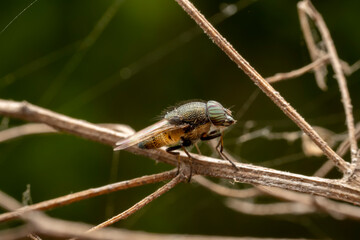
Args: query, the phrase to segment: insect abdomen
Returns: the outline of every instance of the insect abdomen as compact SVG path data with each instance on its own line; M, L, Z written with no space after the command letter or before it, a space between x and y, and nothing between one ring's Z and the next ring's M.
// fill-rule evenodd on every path
M139 143L138 146L139 148L146 149L154 149L159 148L163 146L172 145L180 141L180 138L182 134L182 131L180 130L175 130L177 131L166 132L159 134L146 140Z

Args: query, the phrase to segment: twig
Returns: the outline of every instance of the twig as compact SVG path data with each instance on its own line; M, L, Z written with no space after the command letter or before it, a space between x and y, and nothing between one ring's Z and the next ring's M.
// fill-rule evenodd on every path
M314 174L314 176L323 177L327 175L332 169L334 167L334 163L331 161L329 160L323 164ZM344 156L349 149L350 147L349 139L347 137L339 146L336 151L336 153L340 156ZM355 130L355 137L357 140L360 139L360 125L358 125Z
M337 202L319 197L312 196L281 189L261 186L257 186L257 188L265 193L270 194L270 195L280 199L297 203L311 208L315 211L316 209L321 210L328 213L332 216L338 219L340 218L342 219L349 218L354 219L360 221L360 208L355 206L350 206L352 205Z
M266 79L269 83L273 83L288 79L290 79L298 77L312 70L314 70L318 68L320 66L322 66L328 62L329 58L328 54L323 56L317 59L311 63L301 68L285 73L278 73L273 76L269 77L266 78Z
M245 183L277 187L295 191L323 196L348 202L355 204L360 205L360 189L350 183L346 183L335 180L304 176L299 174L295 174L247 164L237 163L236 164L240 171L234 172L233 166L223 160L192 154L193 158L193 173L205 176L209 176L230 179ZM45 123L54 128L74 135L113 146L118 140L128 135L95 125L88 122L75 119L35 106L25 102L18 102L0 99L0 114L7 116L14 117L26 120ZM135 147L129 147L127 151L144 156L176 166L178 163L178 157L167 153L163 149L153 150L146 150ZM186 163L190 160L183 152L180 152L180 161Z
M0 114L3 115L18 118L29 121L36 122L44 123L60 131L68 133L73 134L92 140L106 144L113 145L120 139L129 135L120 132L114 131L110 129L102 127L86 122L86 121L74 119L61 114L55 113L46 109L35 106L26 102L19 102L4 100L0 100Z
M348 151L350 147L350 143L349 139L345 139L340 145L337 150L337 153L342 156ZM359 124L355 130L355 139L360 139L360 126Z
M103 228L112 224L120 220L124 219L128 217L148 204L170 190L174 187L179 183L183 181L184 181L185 177L180 173L168 183L163 186L153 193L143 199L125 211L98 225L90 229L88 232L92 232L101 228Z
M0 222L7 221L17 218L22 215L28 212L36 210L48 210L56 207L63 206L79 201L93 197L121 190L144 185L158 182L166 180L173 178L176 174L177 169L165 172L141 177L130 180L120 182L103 186L102 187L90 189L75 193L56 198L31 205L22 207L13 207L18 210L12 212L4 213L0 215Z
M225 204L230 208L239 212L252 215L272 215L291 214L293 215L314 213L316 210L316 208L299 203L295 202L284 202L264 204L258 204L235 199L228 199Z
M21 207L23 206L17 201L11 197L4 193L0 191L0 206L5 209L11 211ZM37 240L41 240L41 238L30 231L29 230L28 228L22 229L17 228L15 232L14 233L10 231L4 234L6 236L1 237L1 233L0 235L0 239L4 239L14 237L11 239L17 239L16 235L17 236L21 237L21 235L17 235L20 231L20 234L24 234L29 238Z
M350 66L347 62L343 61L340 59L342 66L342 68L344 72L347 76L351 75L351 74L360 69L360 60L356 61L355 63Z
M324 20L319 12L315 8L309 0L305 0L298 3L298 9L307 13L308 16L313 20L317 27L321 35L325 45L330 58L330 62L335 73L335 77L338 82L342 98L342 102L344 106L349 138L351 147L351 158L352 162L350 171L346 172L346 178L355 173L354 172L355 168L360 168L360 160L358 163L358 156L357 158L358 149L356 140L355 135L354 118L353 117L351 100L348 89L346 81L337 52L332 39L329 31Z
M0 131L0 143L3 142L24 136L29 135L37 134L52 133L58 132L58 131L51 127L45 124L39 123L27 123L29 124L25 124ZM105 127L110 129L115 130L129 136L135 133L133 129L126 125L120 124L97 124L98 126Z
M327 160L314 174L314 176L320 177L324 177L333 169L334 165L334 164L331 160Z
M310 56L312 61L315 61L323 55L325 54L324 51L320 50L317 46L313 37L309 21L307 16L305 12L303 11L298 7L298 14L301 28L304 35L305 41L307 45ZM321 90L326 91L327 89L326 80L325 78L327 74L327 71L326 66L319 66L315 68L314 69L314 70L316 82L318 86Z
M251 198L257 196L262 195L261 191L253 187L252 188L244 189L233 189L222 186L211 181L201 176L196 176L192 178L196 181L196 182L210 190L220 195L228 197L239 198Z
M285 140L288 142L293 142L298 139L302 137L302 133L301 131L287 132L271 132L271 131L270 127L263 127L265 128L258 129L252 132L247 133L238 137L236 142L239 143L243 143L247 141L262 137L267 139L270 140Z
M49 125L35 123L31 123L29 124L25 124L21 126L11 128L0 131L0 142L4 142L13 139L23 136L28 135L57 132L56 131L56 130L48 126Z
M344 172L348 170L348 164L331 149L328 145L306 121L296 111L262 76L252 68L248 62L238 53L206 19L188 0L176 0L181 7L187 12L212 40L216 44L228 55L230 59L236 63L255 83L271 100L313 140L329 159L333 160L339 169Z

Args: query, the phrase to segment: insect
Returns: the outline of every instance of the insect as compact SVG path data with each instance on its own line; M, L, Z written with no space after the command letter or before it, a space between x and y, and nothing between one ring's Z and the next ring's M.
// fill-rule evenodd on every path
M166 151L171 154L179 155L179 152L173 152L178 149L182 149L191 160L192 158L186 148L194 144L197 148L196 142L200 140L205 141L220 137L219 143L217 144L216 149L221 156L228 161L237 169L236 165L223 154L223 138L222 131L237 122L233 118L230 110L225 108L217 101L210 100L206 102L191 102L181 105L166 113L163 117L163 119L125 139L118 141L114 150L121 150L137 144L139 148L146 149L154 149L167 146Z

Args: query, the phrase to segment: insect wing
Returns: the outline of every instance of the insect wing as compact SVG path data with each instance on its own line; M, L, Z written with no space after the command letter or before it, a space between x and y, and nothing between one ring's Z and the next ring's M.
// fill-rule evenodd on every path
M179 125L175 125L171 124L165 119L162 120L148 127L137 132L133 135L117 142L114 151L119 150L121 150L127 148L136 144L159 134L166 131L169 131L186 127L188 124Z

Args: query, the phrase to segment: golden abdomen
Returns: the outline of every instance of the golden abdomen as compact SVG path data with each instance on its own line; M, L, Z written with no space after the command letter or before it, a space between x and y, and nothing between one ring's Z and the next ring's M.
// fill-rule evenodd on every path
M184 133L185 132L181 129L178 130L170 131L159 134L144 141L138 144L139 148L148 149L154 149L159 148L163 146L172 145L177 143L180 141L181 137Z

